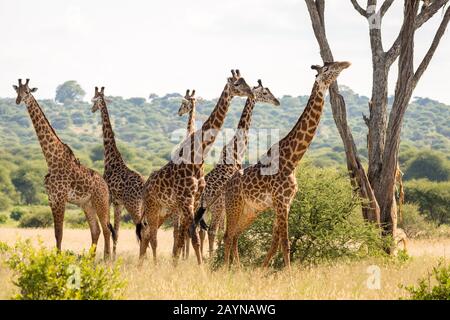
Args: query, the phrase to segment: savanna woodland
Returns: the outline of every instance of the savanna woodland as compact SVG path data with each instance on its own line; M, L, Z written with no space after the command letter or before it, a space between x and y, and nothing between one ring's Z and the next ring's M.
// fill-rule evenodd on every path
M362 95L338 81L341 74L351 74L354 64L332 54L337 44L327 28L329 0L304 0L310 21L299 21L313 36L304 49L317 52L317 61L302 61L311 66L309 86L298 88L302 95L292 96L272 91L270 79L255 80L244 70L223 68L223 74L209 74L226 80L213 99L201 98L201 84L186 91L174 87L172 92L164 94L149 91L132 98L108 94L108 86L86 87L68 75L55 89L52 98L42 98L35 79L11 79L11 95L0 98L0 288L1 299L450 299L450 101L441 102L430 96L415 95L417 84L434 79L423 77L442 44L450 42L446 31L450 18L449 0L403 0L399 28L393 42L383 39L383 27L392 28L390 12L395 0L348 0L350 10L344 13L367 21L366 41L355 45L368 48L370 73L362 81L370 84L370 96ZM424 54L416 51L415 35L433 19L440 22L428 36L429 42Z

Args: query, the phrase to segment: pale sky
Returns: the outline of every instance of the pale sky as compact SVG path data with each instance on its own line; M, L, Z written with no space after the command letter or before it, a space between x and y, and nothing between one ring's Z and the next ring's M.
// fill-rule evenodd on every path
M66 0L14 1L0 0L0 25L2 45L0 52L0 97L15 96L12 87L19 77L32 79L30 85L38 87L37 98L54 98L56 86L67 80L77 80L87 92L86 99L90 99L96 86L105 86L107 95L148 97L149 93L183 92L188 88L195 88L199 96L210 98L219 96L231 69L238 68L249 84L254 86L260 77L276 96L309 94L314 78L310 65L321 63L318 46L314 36L304 0L132 0L128 1L102 0ZM326 14L328 38L336 60L349 60L354 65L342 73L338 82L349 86L359 94L369 95L371 88L371 62L367 22L353 8L349 0L328 0ZM450 103L450 88L448 78L450 67L450 36L447 31L427 71L422 78L414 94ZM383 22L383 35L387 49L398 33L402 17L402 0L396 0ZM416 34L416 59L422 58L442 17L440 12ZM390 95L395 84L392 76ZM361 5L366 6L366 1L360 0Z

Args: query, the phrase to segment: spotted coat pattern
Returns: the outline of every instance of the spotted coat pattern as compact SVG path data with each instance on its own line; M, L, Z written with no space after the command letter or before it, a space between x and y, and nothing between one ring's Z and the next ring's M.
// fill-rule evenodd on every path
M312 141L318 127L324 104L324 96L331 83L335 81L341 71L349 66L348 62L327 63L323 66L312 66L318 73L307 105L296 124L288 134L276 144L269 149L265 157L256 164L235 173L225 186L226 230L224 238L225 248L225 264L230 265L234 258L239 266L238 241L239 235L252 223L259 213L270 208L274 209L275 217L273 228L272 243L263 265L267 267L271 259L281 245L285 265L290 269L290 250L288 236L288 215L292 201L297 191L297 184L294 171ZM277 163L276 170L268 170L269 164Z
M164 220L173 212L177 210L181 213L181 221L178 235L175 240L175 249L173 253L174 261L176 263L182 248L188 228L193 221L194 209L205 186L204 181L203 162L216 138L216 134L222 126L232 98L236 96L253 96L252 90L241 76L238 70L233 71L214 109L199 131L186 138L182 145L189 145L191 150L190 161L182 161L176 163L172 160L161 169L151 174L144 187L143 200L143 213L140 224L136 229L138 235L141 239L140 244L140 264L144 257L149 243L151 244L154 260L156 263L157 231ZM199 245L198 232L191 237L198 264L202 263ZM195 137L201 136L201 143L195 143ZM199 155L201 161L191 161Z
M70 148L60 140L39 105L31 93L38 89L28 87L29 79L24 85L19 79L19 86L13 86L18 95L16 101L17 105L24 101L34 127L48 167L48 174L43 178L54 220L55 235L57 247L60 251L63 234L63 225L66 203L75 204L82 208L85 213L91 232L92 245L96 247L101 232L98 221L99 219L105 241L104 254L106 260L110 255L110 240L112 228L109 221L109 193L107 184L98 173L80 164Z

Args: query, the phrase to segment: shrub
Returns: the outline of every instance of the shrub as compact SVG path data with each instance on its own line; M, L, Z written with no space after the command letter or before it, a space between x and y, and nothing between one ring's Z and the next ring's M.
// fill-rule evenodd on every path
M96 263L94 250L90 251L86 254L78 255L65 251L59 252L55 249L47 249L41 244L36 248L32 246L30 240L16 243L14 247L9 247L5 244L0 244L0 252L5 255L6 264L14 273L13 284L20 289L20 293L12 298L22 300L53 300L66 299L83 300L88 299L92 300L115 299L121 298L125 284L119 273L119 265L109 266L100 263Z
M450 223L450 212L449 208L450 200L450 182L434 182L423 179L421 180L416 180L405 182L405 197L407 202L417 203L421 212L427 216L430 219L434 221L439 225L446 223Z
M406 288L410 295L410 299L415 300L450 300L450 265L445 266L442 261L437 265L439 266L434 267L432 272L428 274L428 276L419 280L418 286L410 286Z
M410 162L408 167L405 173L405 180L425 178L434 181L446 181L450 180L450 168L449 161L445 159L444 155L440 153L429 150L421 152Z
M86 218L83 212L79 211L67 211L67 212L64 219L67 226L69 226L73 228L83 228L87 226L88 226Z
M420 214L418 205L406 203L402 207L402 218L398 225L398 226L404 230L408 238L415 238L422 237L431 236L436 229L436 225L426 219L425 216Z
M9 197L4 194L0 193L0 211L2 210L6 210L10 207L12 203Z
M291 246L291 260L300 262L302 264L314 264L331 261L340 258L356 259L370 255L382 254L383 243L375 227L363 221L359 208L360 200L353 195L347 174L333 169L318 169L303 166L297 176L299 190L293 202L289 215L289 234ZM257 265L261 264L271 244L274 215L271 211L261 214L247 231L240 236L239 245L243 263ZM220 245L213 263L213 267L219 266L223 260L223 245ZM279 253L275 260L275 267L283 266L283 260Z
M21 208L13 208L13 209L10 214L10 218L16 221L19 221L23 216L25 214L25 210L24 210Z
M7 215L0 213L0 224L2 224L6 223L7 219L8 219Z
M46 207L31 207L22 217L19 222L19 228L43 228L50 227L53 223L53 217L51 213L50 208Z

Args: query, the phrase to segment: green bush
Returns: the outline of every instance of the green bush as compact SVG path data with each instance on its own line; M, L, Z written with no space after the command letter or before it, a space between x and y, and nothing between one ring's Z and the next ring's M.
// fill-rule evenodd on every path
M8 219L7 215L6 215L2 213L0 213L0 224L2 224L6 223L6 222Z
M12 203L10 198L4 194L0 193L0 210L6 210L10 207Z
M86 254L78 255L65 251L59 252L55 249L48 249L41 244L36 248L32 246L30 240L16 243L14 247L9 247L5 244L0 244L0 251L5 257L6 264L14 273L13 283L20 289L20 293L13 297L14 299L27 300L58 300L62 299L87 300L121 299L125 284L119 272L119 264L109 266L95 261L95 254L93 249Z
M27 211L21 218L18 226L21 228L44 228L52 226L53 222L53 217L50 208L46 207L30 207Z
M420 214L418 205L406 203L402 207L402 218L399 223L398 226L404 230L408 238L412 238L427 237L432 235L436 230L436 225L432 222L428 221L424 215Z
M376 228L362 220L359 199L353 195L347 174L333 169L318 169L303 165L297 176L299 190L293 202L289 215L289 233L291 248L291 260L303 264L314 264L333 261L339 258L357 259L371 255L377 255L382 254L383 243ZM259 216L248 230L239 237L239 251L241 255L241 260L244 264L261 265L271 244L272 236L272 228L274 217L273 212L265 212ZM213 264L214 269L223 263L223 245L219 245ZM274 260L274 267L283 266L283 260L280 253Z
M449 161L445 158L443 154L436 152L431 151L433 150L428 150L419 153L414 159L410 161L409 165L405 172L405 180L426 178L432 181L446 181L450 180L450 165Z
M433 268L432 273L425 278L420 279L417 286L410 286L406 288L410 295L410 299L415 300L450 300L450 265L445 266L444 262L440 262L438 266Z
M450 181L446 182L434 182L424 179L419 180L413 180L405 183L405 197L407 202L413 203L417 203L421 212L427 216L431 220L435 222L439 225L446 223L446 224L450 224Z
M19 221L23 216L26 212L24 209L20 208L13 208L13 209L10 214L10 218L14 220L15 221Z
M83 228L88 226L86 218L84 213L80 211L67 211L65 217L65 221L66 225L72 228Z

